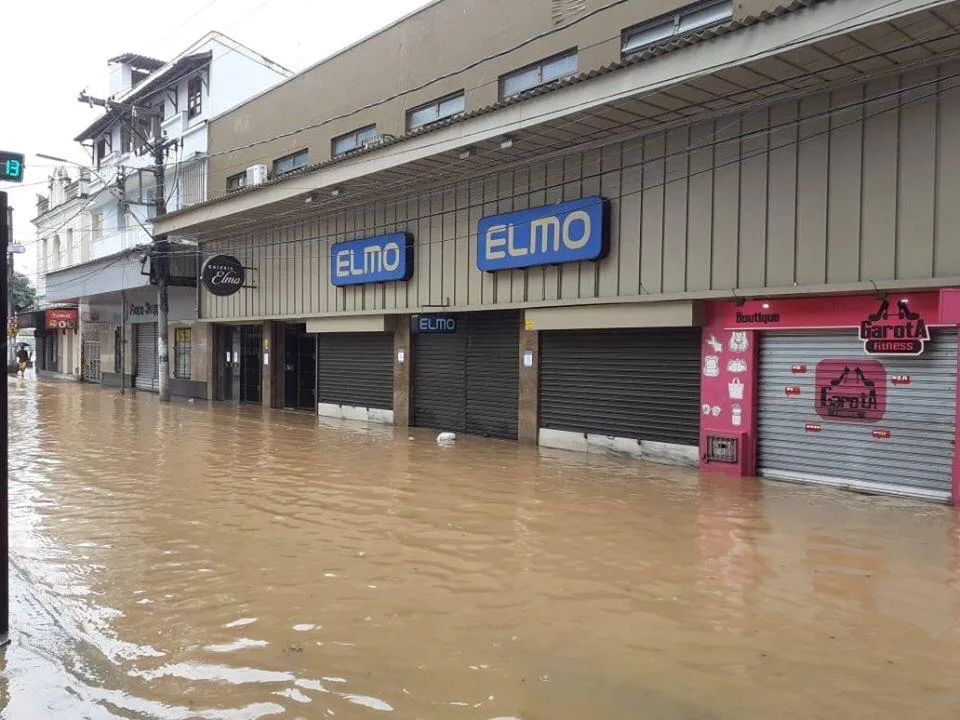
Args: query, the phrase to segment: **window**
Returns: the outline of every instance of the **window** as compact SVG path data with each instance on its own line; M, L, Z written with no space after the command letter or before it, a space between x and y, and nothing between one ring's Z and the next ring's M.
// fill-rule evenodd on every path
M95 155L96 155L95 159L97 167L99 168L101 163L107 154L107 140L104 136L97 141Z
M226 188L228 192L236 191L246 186L246 172L241 172L228 177L226 181Z
M545 60L514 72L501 76L500 81L500 99L505 99L541 85L575 74L578 69L578 55L576 49Z
M101 211L94 211L90 213L91 229L91 240L95 241L100 240L102 235L103 215Z
M274 160L273 165L273 172L274 176L282 175L306 166L308 163L308 150L302 150L295 153Z
M732 18L732 0L724 0L720 2L702 3L689 6L675 13L629 29L623 32L622 54L627 55L639 51L665 39L684 35L703 28L717 25Z
M177 328L175 331L174 354L174 374L175 378L189 380L191 376L191 344L192 340L190 328Z
M379 136L375 125L370 125L332 139L332 153L334 157L347 153L361 147L366 143L378 139Z
M133 136L131 130L125 122L121 127L121 148L120 150L121 154L131 152L133 145Z
M187 96L188 118L193 118L199 116L202 111L202 79L199 75L189 80L187 86Z
M464 112L465 108L465 100L464 91L458 93L408 111L407 116L407 130L412 131L443 119L455 116Z

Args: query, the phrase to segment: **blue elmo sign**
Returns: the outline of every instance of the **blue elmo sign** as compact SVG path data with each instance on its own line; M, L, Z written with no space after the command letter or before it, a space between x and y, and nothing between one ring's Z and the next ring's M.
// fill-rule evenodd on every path
M606 255L608 244L606 229L606 204L602 197L595 196L559 204L483 218L478 223L478 248L477 265L480 270L485 272L601 259Z
M345 286L369 283L376 283L407 280L413 275L413 253L412 236L406 233L397 233L389 235L337 243L332 246L330 254L330 267L331 281L334 286Z

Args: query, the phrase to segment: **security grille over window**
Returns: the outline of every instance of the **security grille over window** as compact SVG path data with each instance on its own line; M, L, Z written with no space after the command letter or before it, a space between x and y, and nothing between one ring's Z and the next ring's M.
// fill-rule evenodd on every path
M623 32L622 55L628 55L637 52L657 43L671 38L683 36L707 28L719 25L731 19L733 6L731 0L721 0L720 2L700 3L686 7L677 12L631 28Z
M175 344L174 348L175 360L175 377L179 379L190 379L191 375L191 366L192 334L190 328L177 328L175 332Z
M574 19L586 10L586 0L552 0L552 18L554 26L558 26Z
M716 462L736 464L738 461L738 447L739 443L737 438L722 436L707 436L707 455L706 460L710 462Z

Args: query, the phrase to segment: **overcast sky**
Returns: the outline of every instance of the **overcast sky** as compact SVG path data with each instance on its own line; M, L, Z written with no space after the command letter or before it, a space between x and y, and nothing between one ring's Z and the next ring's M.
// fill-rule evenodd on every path
M35 216L35 194L45 192L44 184L55 163L34 157L36 153L50 154L83 163L89 161L84 149L71 140L96 117L98 111L76 101L80 89L101 97L107 90L107 59L128 51L168 60L213 29L226 34L272 60L296 72L426 4L427 0L165 0L155 3L124 0L48 0L44 2L3 0L4 50L2 57L4 90L0 118L0 149L26 153L27 165L23 186L2 183L15 210L14 239L27 247L27 253L16 257L15 266L33 276L36 271L36 234L30 220Z

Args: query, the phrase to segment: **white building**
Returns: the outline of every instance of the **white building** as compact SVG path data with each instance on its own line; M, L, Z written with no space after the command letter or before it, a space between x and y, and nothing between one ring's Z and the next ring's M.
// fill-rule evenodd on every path
M72 354L50 369L114 387L123 382L150 391L158 388L156 288L151 285L143 248L152 241L152 219L156 212L157 181L152 147L161 139L166 148L163 195L168 213L207 200L208 121L288 77L291 72L220 33L209 33L168 62L128 52L108 60L110 97L96 119L75 138L90 151L91 165L82 196L53 190L63 182L53 179L49 197L38 202L39 284L45 307L68 306L78 309L80 343L59 343ZM200 398L207 395L207 374L194 360L193 345L206 349L203 330L196 328L196 256L186 256L170 270L176 277L170 291L171 392ZM80 223L68 241L65 234L72 226L58 226L70 212L60 206L69 202ZM42 318L37 325L50 324Z

